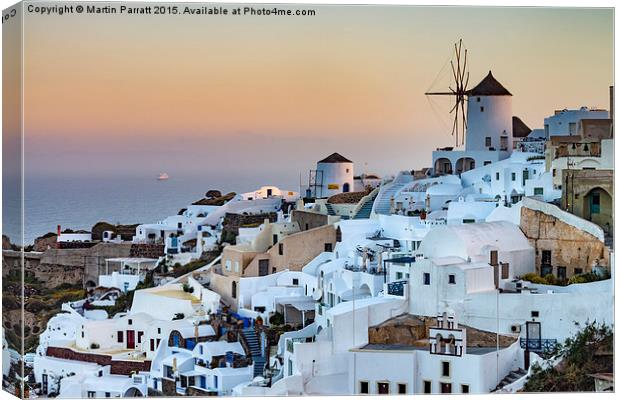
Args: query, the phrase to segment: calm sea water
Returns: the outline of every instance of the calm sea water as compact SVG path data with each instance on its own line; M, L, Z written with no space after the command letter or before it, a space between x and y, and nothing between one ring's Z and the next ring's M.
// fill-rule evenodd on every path
M207 190L217 189L223 192L234 191L238 193L252 190L261 185L255 178L228 179L218 182L211 178L172 176L169 180L159 181L153 176L143 177L65 178L67 177L27 178L25 185L25 244L33 243L35 238L49 232L55 232L59 223L63 228L80 229L89 229L99 221L127 224L156 222L170 215L177 214L180 209L203 197ZM11 237L18 237L19 228L14 223L20 219L10 216L4 220L3 232ZM18 210L18 204L5 204L9 209Z

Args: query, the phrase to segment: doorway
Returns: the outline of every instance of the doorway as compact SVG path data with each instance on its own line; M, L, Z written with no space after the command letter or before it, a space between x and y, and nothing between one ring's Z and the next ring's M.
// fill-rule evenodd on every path
M135 331L131 330L127 330L126 332L127 340L127 348L132 349L136 348L135 347Z

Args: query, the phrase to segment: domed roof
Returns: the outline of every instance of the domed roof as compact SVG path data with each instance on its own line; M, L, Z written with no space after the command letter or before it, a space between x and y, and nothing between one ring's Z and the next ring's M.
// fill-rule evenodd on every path
M490 70L488 74L478 85L466 92L470 96L512 96L512 94L500 83L493 76Z
M330 155L322 160L318 161L318 163L351 163L353 162L349 160L338 153L335 152Z

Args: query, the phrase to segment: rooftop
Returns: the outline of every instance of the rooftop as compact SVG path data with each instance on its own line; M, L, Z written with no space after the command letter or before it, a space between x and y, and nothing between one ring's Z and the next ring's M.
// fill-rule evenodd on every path
M526 137L533 131L518 117L513 115L512 119L512 123L513 137L521 138Z
M488 75L477 85L472 89L471 89L466 93L470 96L512 96L512 94L500 83L496 80L491 71L489 71Z
M327 157L317 162L320 163L352 163L352 161L346 158L338 153L334 152L336 153L333 153Z

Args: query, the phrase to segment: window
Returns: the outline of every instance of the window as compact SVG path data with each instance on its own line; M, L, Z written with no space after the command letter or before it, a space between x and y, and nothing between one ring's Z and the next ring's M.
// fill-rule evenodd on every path
M466 394L470 393L469 392L469 385L463 384L461 386L461 393Z
M462 220L463 224L474 223L475 223L475 219L464 219Z
M239 272L240 266L239 261L235 261L235 265L234 268L235 272Z
M424 394L431 394L432 392L432 382L430 381L426 381L425 379L424 384Z
M132 319L128 319L128 325L132 325Z
M407 384L403 383L399 383L398 386L398 394L406 394L407 392Z
M481 106L480 108L480 112L484 112L484 106Z
M531 311L531 316L532 318L536 318L539 317L539 311Z
M563 280L567 279L566 278L566 267L560 266L558 266L557 269L557 275L558 279Z
M544 193L544 189L541 187L537 187L535 188L534 189L534 195L543 195Z
M226 270L229 271L231 270L231 260L226 260L225 265Z
M273 234L273 239L272 237L273 243L274 246L278 241L278 236L277 234Z
M295 286L299 285L299 279L297 278L293 278L292 282Z
M450 377L450 363L446 361L442 361L442 376L445 377Z
M237 284L234 280L232 283L231 294L233 299L237 297Z
M516 181L516 173L512 172L511 175L511 179L512 181Z
M579 275L583 273L583 269L581 268L574 268L574 275Z
M574 122L570 122L569 125L569 135L575 135L576 133L576 123Z
M105 397L107 398L111 397L111 393L109 392L105 392Z
M381 395L386 395L390 393L389 383L387 382L377 382L377 393Z
M500 139L500 150L505 151L507 150L508 146L508 137L506 136L501 136Z
M424 285L430 285L430 273L424 273L423 275L423 279Z
M123 343L123 331L117 331L117 342L119 343Z
M479 98L478 96L476 99L477 102L480 102L481 100L480 96Z
M279 255L283 255L284 251L284 245L283 243L279 243L278 249Z
M362 394L369 394L369 382L367 381L360 381L360 386L359 393Z
M157 328L157 333L160 334L161 334L161 328Z
M488 161L484 161L483 164L484 166L489 165L493 162L486 160Z
M498 172L496 172L496 180L499 180L500 178L500 173Z
M396 272L396 278L397 280L401 280L403 277L403 273L401 272Z
M94 391L88 391L87 393L87 397L90 398L95 398L96 396L96 392Z
M150 351L155 351L155 341L154 339L150 339Z
M556 169L552 169L552 176L555 177L556 177L556 172L557 174Z
M325 243L324 246L324 251L327 252L331 252L333 251L332 247L332 243Z
M492 146L492 142L491 137L485 137L485 147L490 147Z
M456 283L455 279L455 275L453 274L451 274L448 276L449 280L449 284L454 284Z
M142 331L138 331L137 339L138 343L142 343L142 338L144 334L144 332Z

